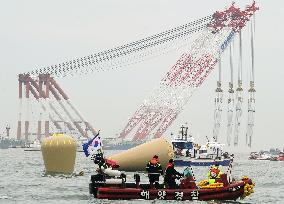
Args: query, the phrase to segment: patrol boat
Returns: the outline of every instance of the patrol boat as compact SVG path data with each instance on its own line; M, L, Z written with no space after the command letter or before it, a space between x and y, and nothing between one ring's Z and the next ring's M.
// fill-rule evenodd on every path
M140 174L134 174L134 182L126 182L127 175L123 174L116 174L120 177L110 177L107 175L102 174L92 175L90 184L89 185L89 193L93 195L94 197L99 199L122 200L138 199L151 200L157 199L162 200L200 200L204 201L209 200L234 200L248 196L253 193L254 183L247 177L243 177L239 180L235 181L229 181L227 174L222 174L220 179L216 180L217 183L209 184L207 180L204 180L196 184L193 174L188 173L188 169L185 169L183 178L180 180L180 184L174 189L169 189L164 187L164 184L159 184L155 185L155 188L151 188L149 184L144 184L140 183Z
M217 142L212 139L211 141L208 140L206 144L200 146L197 144L192 136L188 134L188 126L181 126L180 134L172 140L172 143L175 155L174 156L176 166L210 166L216 163L223 166L228 166L230 162L230 156L228 152L223 152L222 147L225 145Z
M102 159L103 157L102 153L101 153L91 155L91 159L100 167L97 170L95 175L91 175L91 181L89 184L89 193L93 195L94 197L99 199L122 200L138 199L151 200L157 199L164 200L200 200L204 201L209 200L234 200L248 196L253 193L254 183L247 177L242 177L240 180L232 179L231 172L233 157L231 157L228 167L227 174L222 174L211 182L212 179L204 180L200 181L197 185L192 167L186 167L180 179L180 183L172 189L166 188L165 184L156 182L154 186L147 183L141 183L140 175L136 173L132 179L124 173L115 169L119 167L119 163L115 161L110 161L107 159ZM133 181L128 182L129 178Z

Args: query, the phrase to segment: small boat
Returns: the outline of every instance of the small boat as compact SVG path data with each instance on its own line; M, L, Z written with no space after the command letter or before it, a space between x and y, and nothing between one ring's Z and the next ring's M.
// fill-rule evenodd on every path
M217 163L223 166L228 166L230 163L230 156L228 152L223 152L222 147L225 145L220 143L213 140L208 142L204 145L199 146L195 141L192 136L187 134L188 127L184 126L181 126L180 134L172 140L172 143L174 150L175 155L174 156L176 166L210 166Z
M6 134L4 137L1 133L0 136L0 149L7 149L11 147L12 143L12 141L9 137L10 126L6 126Z
M1 137L0 135L0 149L7 149L11 146L11 142L9 138L5 137Z
M179 186L175 189L169 189L165 188L163 184L155 185L155 188L151 188L149 184L140 184L140 178L139 174L134 174L135 182L130 183L126 182L126 176L121 177L116 179L112 178L107 179L102 175L99 174L91 176L91 182L89 185L89 191L94 197L99 199L122 200L138 199L151 200L157 199L164 200L204 200L202 201L211 200L235 200L239 198L243 198L249 195L253 192L254 185L251 179L244 177L238 181L228 182L227 175L222 173L221 179L217 180L215 184L206 185L204 181L200 182L198 186L196 185L194 180L192 176L186 177L182 179Z
M284 152L280 152L278 157L277 158L278 161L284 161Z
M271 160L272 157L270 153L266 151L260 151L259 153L255 152L251 152L249 158L249 159L254 160Z
M32 142L30 143L28 143L28 144L24 150L25 151L41 151L41 145L40 140L36 139Z

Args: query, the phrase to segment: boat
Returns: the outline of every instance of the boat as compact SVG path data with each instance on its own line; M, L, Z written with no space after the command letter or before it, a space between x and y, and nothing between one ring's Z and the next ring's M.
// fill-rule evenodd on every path
M92 156L91 158L99 167L94 175L91 175L91 180L89 184L89 193L98 199L121 200L139 199L148 200L160 199L161 200L200 200L204 201L209 200L234 200L248 196L253 193L254 183L247 177L243 177L238 180L231 178L231 171L233 159L230 159L230 163L228 166L227 174L221 174L220 178L204 180L200 181L197 185L193 172L193 169L189 166L185 168L183 174L178 179L181 181L173 189L167 188L165 184L156 182L153 186L148 183L141 183L140 175L137 173L131 178L124 173L114 169L119 167L120 164L115 161L108 165L103 158L102 152L97 154ZM177 161L175 158L175 166L177 166Z
M281 150L277 148L270 148L269 153L273 156L278 156L280 154Z
M0 135L0 149L5 149L19 147L23 146L24 142L25 141L19 140L17 140L13 138L10 138L10 127L8 124L5 129L6 129L6 133L4 136L4 133Z
M270 161L284 161L284 151L282 151L279 149L278 148L274 149L273 148L268 151L272 154L271 155Z
M11 145L10 148L25 148L26 146L26 142L23 140L12 139L11 141Z
M9 138L5 137L0 137L0 149L9 149L7 148L11 147L11 140Z
M209 185L206 180L201 181L198 186L195 182L194 178L191 176L185 176L180 180L180 184L174 189L169 189L164 187L164 184L155 185L155 189L148 184L140 184L140 174L135 174L134 176L135 182L127 182L125 175L118 178L106 178L103 174L91 175L91 181L89 185L89 193L93 195L94 197L99 199L122 200L138 199L149 200L159 199L162 200L200 200L204 201L209 200L235 200L239 198L243 198L253 193L254 184L247 176L237 181L229 182L226 174L222 174L221 179L215 181L217 182Z
M280 152L277 158L278 161L284 161L284 152Z
M174 157L176 166L210 166L217 163L223 166L228 166L230 163L230 156L227 152L223 152L222 147L225 145L217 142L212 139L211 141L208 140L206 144L199 146L195 141L193 137L187 133L188 131L188 127L182 125L179 133L172 141L172 145L174 149Z
M25 149L23 150L26 151L41 151L41 145L40 140L36 139L32 142L28 143Z
M8 126L6 126L6 136L3 136L1 133L0 138L0 149L8 149L11 145L11 141L9 137L9 135L10 127Z
M251 152L249 158L251 160L271 160L272 156L271 155L268 151L260 151L259 153L257 152Z

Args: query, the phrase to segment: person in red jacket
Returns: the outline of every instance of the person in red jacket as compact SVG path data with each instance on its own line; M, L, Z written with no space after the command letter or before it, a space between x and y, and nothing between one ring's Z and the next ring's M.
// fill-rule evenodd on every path
M176 179L177 177L181 177L184 175L175 170L174 166L174 162L173 159L170 159L165 171L165 175L164 180L165 186L168 188L173 189L177 187L176 184L175 178Z

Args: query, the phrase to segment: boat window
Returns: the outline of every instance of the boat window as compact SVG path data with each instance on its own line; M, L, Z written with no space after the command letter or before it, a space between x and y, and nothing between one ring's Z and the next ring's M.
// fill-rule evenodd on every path
M185 142L185 149L193 149L193 144L191 142L187 142L186 144Z
M185 149L184 146L185 148L184 142L173 142L173 147L176 148L181 149Z
M173 146L174 148L183 149L192 149L193 147L192 143L190 142L173 142Z
M207 153L207 150L199 150L199 153L203 154L201 153Z

